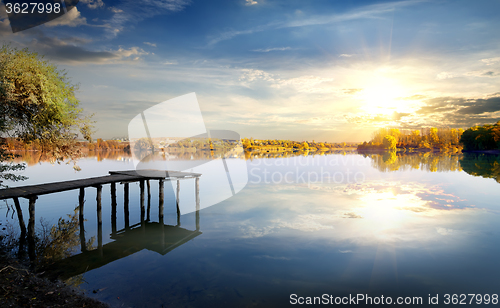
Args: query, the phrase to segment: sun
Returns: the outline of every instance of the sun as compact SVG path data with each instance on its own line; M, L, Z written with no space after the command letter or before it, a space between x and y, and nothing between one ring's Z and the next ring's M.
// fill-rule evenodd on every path
M358 97L362 102L361 110L371 114L380 114L387 115L392 114L395 112L410 112L412 108L412 102L402 98L410 96L409 92L399 81L385 77L378 76L370 81L363 89Z

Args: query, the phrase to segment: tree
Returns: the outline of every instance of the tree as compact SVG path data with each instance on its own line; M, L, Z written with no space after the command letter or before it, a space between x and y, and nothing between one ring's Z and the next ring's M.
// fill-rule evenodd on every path
M151 139L149 138L141 138L136 141L135 140L134 149L136 151L154 151L154 145Z
M43 146L60 148L64 147L71 148L71 143L76 142L78 130L87 140L91 141L92 125L90 118L83 116L78 99L74 96L78 86L72 84L64 71L58 70L56 66L46 61L36 53L25 49L19 50L4 44L0 49L0 107L1 115L4 126L0 133L18 137L27 142L39 140Z
M437 128L430 128L429 139L430 137L430 143L434 145L435 144L439 143L438 130Z
M395 151L396 149L396 147L397 141L395 137L390 135L386 135L383 140L383 145L384 149L392 151Z
M79 102L75 96L76 86L71 84L64 71L60 71L54 66L37 54L26 49L20 50L4 44L0 49L0 136L18 137L26 143L34 142L41 145L43 150L50 150L50 156L59 161L69 156L73 159L79 153L75 146L78 129L86 140L91 141L92 125L90 118L82 115L82 109L78 107ZM14 156L5 151L4 138L0 142L0 178L11 180L20 180L24 178L8 172L24 169L23 165L8 163Z
M500 121L493 125L476 126L465 130L461 136L460 142L464 144L464 150L468 151L481 150L491 150L500 149Z

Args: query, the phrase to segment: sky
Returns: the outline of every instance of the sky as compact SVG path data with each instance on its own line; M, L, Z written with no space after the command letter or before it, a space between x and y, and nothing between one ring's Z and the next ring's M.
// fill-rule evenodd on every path
M500 1L400 1L254 0L212 1L182 0L80 0L77 6L66 14L48 23L13 34L4 9L0 9L0 42L38 52L66 73L79 88L76 94L85 113L94 115L97 137L105 138L128 137L127 125L138 113L164 101L195 91L207 129L231 129L246 138L305 140L336 142L357 142L369 140L373 131L380 127L412 128L431 127L469 127L475 125L492 124L500 120Z

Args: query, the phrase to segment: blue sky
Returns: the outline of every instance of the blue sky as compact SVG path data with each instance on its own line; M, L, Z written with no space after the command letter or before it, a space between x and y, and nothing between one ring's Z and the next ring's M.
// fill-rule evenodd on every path
M81 84L77 95L86 112L95 114L97 137L109 138L126 136L128 122L138 113L158 103L195 91L208 129L233 129L245 137L281 139L335 141L361 141L369 139L372 131L381 126L415 128L428 126L467 127L477 124L493 123L500 120L500 43L500 1L405 1L247 0L223 1L155 0L127 0L121 1L81 0L75 9L47 24L13 34L5 14L0 14L0 41L39 52L66 71L74 83Z

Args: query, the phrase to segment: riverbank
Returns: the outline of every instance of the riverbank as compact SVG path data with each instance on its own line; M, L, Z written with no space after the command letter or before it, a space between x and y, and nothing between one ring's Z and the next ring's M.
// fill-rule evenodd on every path
M4 248L0 246L0 300L2 307L34 307L32 308L63 307L71 308L78 307L89 307L102 308L109 307L108 305L87 297L77 290L68 286L62 282L53 282L41 277L37 274L29 270L27 266L8 256Z

